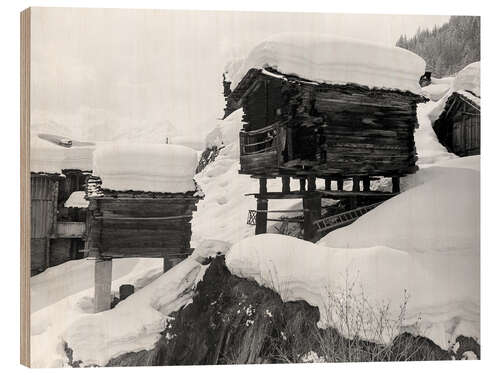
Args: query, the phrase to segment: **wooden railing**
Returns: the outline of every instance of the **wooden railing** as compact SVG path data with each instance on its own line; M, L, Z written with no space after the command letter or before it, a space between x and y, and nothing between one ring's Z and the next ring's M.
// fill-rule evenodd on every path
M279 136L280 131L277 123L252 131L240 131L240 151L241 155L249 155L267 152L273 150L277 150L278 145L281 143Z

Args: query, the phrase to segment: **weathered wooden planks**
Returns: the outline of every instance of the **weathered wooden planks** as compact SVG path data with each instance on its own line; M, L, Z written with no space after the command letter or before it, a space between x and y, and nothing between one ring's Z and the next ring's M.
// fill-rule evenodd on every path
M402 175L415 172L417 159L413 133L418 124L416 116L416 103L426 100L422 97L408 92L392 90L373 89L355 84L342 85L314 84L289 76L273 76L261 73L253 68L228 98L228 104L237 103L243 107L244 130L240 138L241 146L241 174L281 175L308 174L319 176L330 174L349 177L365 174L378 175ZM250 140L248 135L277 123L284 128L279 135L280 147L272 151L250 154L245 151Z

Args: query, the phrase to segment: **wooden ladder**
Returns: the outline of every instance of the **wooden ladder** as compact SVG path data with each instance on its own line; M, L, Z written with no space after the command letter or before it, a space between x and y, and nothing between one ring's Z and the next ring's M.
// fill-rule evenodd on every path
M315 221L312 225L315 225L318 232L332 231L339 228L346 226L354 222L360 217L376 207L383 202L378 202L373 204L356 208L356 209L348 211L338 214L326 217Z

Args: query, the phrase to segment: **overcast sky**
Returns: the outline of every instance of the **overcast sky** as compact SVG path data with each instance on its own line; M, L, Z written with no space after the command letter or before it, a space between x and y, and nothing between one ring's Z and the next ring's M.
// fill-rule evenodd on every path
M448 22L449 16L417 16L231 12L213 12L48 8L34 8L32 15L32 122L54 121L71 127L122 124L132 127L171 122L180 133L188 133L196 129L202 132L208 131L213 125L211 120L221 115L224 105L222 93L222 73L228 60L244 56L256 44L270 35L283 32L302 31L339 35L393 45L401 34L413 35L418 28L428 28Z

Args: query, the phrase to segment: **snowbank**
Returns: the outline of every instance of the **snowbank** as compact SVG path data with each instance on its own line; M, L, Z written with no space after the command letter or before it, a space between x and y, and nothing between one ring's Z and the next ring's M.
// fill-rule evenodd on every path
M195 190L193 178L197 163L197 155L195 151L187 147L178 145L156 144L110 143L99 145L94 154L93 174L102 178L102 188L114 190L129 190L163 192L186 192Z
M302 78L324 83L337 84L354 83L371 87L394 89L421 94L421 89L418 82L425 69L425 63L423 59L410 51L396 47L379 45L362 41L328 35L301 33L287 33L274 36L264 41L255 47L241 65L235 64L239 69L234 72L228 72L228 78L231 82L231 88L234 89L250 68L266 68L270 67L284 74L296 75Z
M363 302L363 311L357 304L358 312L369 317L369 309L377 310L389 303L388 313L391 319L398 320L401 312L401 305L405 300L405 293L408 297L403 323L405 330L426 336L443 348L448 348L459 334L479 338L479 257L477 253L469 254L411 253L382 246L344 249L320 246L291 237L272 234L266 234L243 240L233 246L226 256L226 264L233 274L253 280L279 293L285 301L303 300L320 309L320 326L335 326L345 336L351 336L340 320L339 310L331 304L342 299L348 293L352 301ZM387 331L381 336L370 330L370 325L365 322L366 331L356 332L368 340L377 337L387 344L398 332Z
M74 191L66 201L64 204L64 207L71 208L87 208L89 204L89 201L85 199L85 191Z
M433 111L436 106L436 102L429 102L425 103L422 103L417 106L417 117L419 126L415 131L414 138L418 156L417 164L421 167L425 167L444 160L458 158L454 153L449 153L445 147L440 143L429 119L429 113Z
M30 142L30 166L31 172L60 173L64 169L78 169L86 171L92 170L92 163L94 146L80 147L67 147L59 146L48 141L39 138L37 134L32 134Z
M207 145L220 146L224 145L214 162L210 163L195 177L197 182L205 194L205 198L198 203L197 210L193 215L192 225L193 231L192 244L197 244L201 239L210 238L226 241L232 244L244 238L254 235L255 227L247 224L248 210L256 208L255 197L244 195L248 193L254 193L259 191L258 180L238 173L240 167L239 132L242 127L241 117L243 112L240 108L218 124L207 136ZM275 200L269 201L269 210L298 209L302 208L302 203L300 199L295 200ZM281 179L270 179L267 188L271 191L281 191ZM298 181L292 179L290 188L299 190ZM275 231L274 227L275 223L270 223L267 231ZM269 217L277 217L283 214L270 213Z
M479 258L480 222L480 176L478 170L452 167L454 163L450 160L447 167L436 166L423 169L408 179L410 188L397 196L385 202L376 209L364 215L353 224L330 233L321 240L321 244L332 247L357 248L381 245L409 252L470 253ZM475 162L479 165L479 157L474 157Z
M234 143L239 142L239 133L242 129L242 123L243 109L241 108L232 113L226 118L223 120L218 120L216 125L206 136L205 142L207 147L220 147Z
M76 321L85 316L91 316L93 311L94 261L86 259L68 262L48 269L42 273L31 278L31 359L32 367L61 367L67 365L67 358L64 349L64 332ZM137 290L143 287L163 273L163 263L161 259L130 258L113 260L113 274L112 293L116 295L121 284L133 284Z
M202 266L199 260L219 254L225 254L229 247L226 243L221 241L207 240L202 243L192 255L146 286L118 304L114 309L95 314L87 314L74 321L62 334L62 338L73 351L73 361L81 361L85 364L93 364L103 366L111 359L125 353L152 349L171 319L168 315L191 302L197 283L202 279L208 265Z

